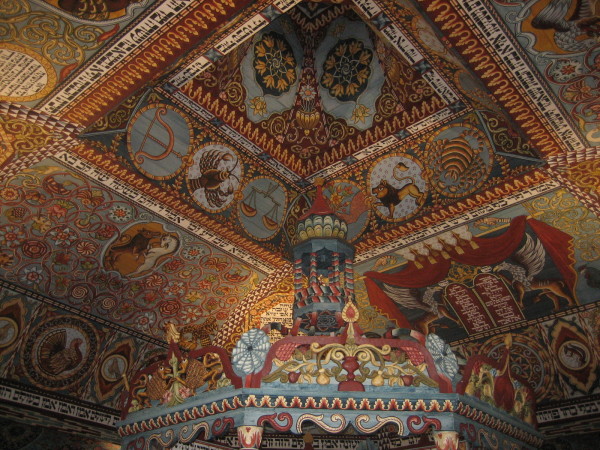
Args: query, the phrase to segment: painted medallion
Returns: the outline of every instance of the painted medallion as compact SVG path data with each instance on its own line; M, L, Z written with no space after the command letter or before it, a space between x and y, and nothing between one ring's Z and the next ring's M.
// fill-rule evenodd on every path
M135 278L143 276L151 272L178 250L180 243L180 236L176 233L165 230L162 224L155 222L133 224L122 231L121 235L113 242L109 246L104 254L103 265L105 269L117 271L122 277Z
M401 221L413 216L423 205L427 196L427 185L421 164L411 156L406 154L393 154L377 161L373 166L369 175L368 184L375 212L381 217L389 221Z
M98 338L94 329L88 322L80 318L72 316L63 316L47 320L34 329L27 340L23 352L23 362L27 376L38 386L52 390L62 390L80 381L88 374L98 350Z
M259 240L265 240L274 236L280 228L283 222L287 205L287 195L285 190L281 184L272 178L263 177L252 179L244 188L242 191L243 200L239 203L239 218L245 230L253 237Z
M186 116L180 111L168 105L160 104L149 104L136 113L129 125L127 138L129 152L134 165L145 175L153 179L160 180L167 179L175 175L184 167L184 157L188 154L193 135L191 126Z
M494 158L491 144L483 132L469 123L464 123L443 127L430 138L425 152L427 168L431 185L441 195L454 198L465 196L480 188L487 179L492 167Z
M242 172L238 154L228 146L216 143L208 143L199 147L190 160L187 175L188 188L194 200L203 208L211 212L218 212L227 208L234 198L234 194L239 188Z

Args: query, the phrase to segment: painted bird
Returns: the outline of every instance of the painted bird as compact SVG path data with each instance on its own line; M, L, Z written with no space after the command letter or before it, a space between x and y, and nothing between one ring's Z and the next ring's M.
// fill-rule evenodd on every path
M53 375L58 375L66 371L76 368L81 361L83 356L80 347L83 342L80 338L73 339L67 347L67 334L65 329L61 329L56 331L47 338L40 346L39 361L45 370Z

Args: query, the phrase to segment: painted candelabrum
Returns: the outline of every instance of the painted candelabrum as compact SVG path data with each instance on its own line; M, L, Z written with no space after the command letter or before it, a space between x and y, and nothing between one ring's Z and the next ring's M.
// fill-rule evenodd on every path
M347 224L334 213L325 201L322 190L322 180L316 180L317 188L316 197L309 211L300 218L297 227L296 244L293 248L294 268L294 288L295 292L293 314L296 330L301 330L310 335L321 335L339 331L343 323L341 313L347 301L352 301L354 293L354 278L353 269L354 249L346 240Z

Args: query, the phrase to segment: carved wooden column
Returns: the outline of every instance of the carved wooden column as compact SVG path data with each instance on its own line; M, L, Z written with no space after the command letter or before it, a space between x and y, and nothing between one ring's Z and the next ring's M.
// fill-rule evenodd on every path
M263 427L253 426L248 426L244 425L237 428L239 444L241 450L255 450L259 449L261 444L263 432Z
M457 450L459 445L459 436L458 432L454 431L434 431L433 436L435 441L436 449L441 450Z

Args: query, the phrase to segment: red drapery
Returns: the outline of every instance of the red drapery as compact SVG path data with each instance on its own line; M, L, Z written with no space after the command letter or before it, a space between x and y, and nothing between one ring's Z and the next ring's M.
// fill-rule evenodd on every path
M414 262L409 261L403 270L396 273L387 274L370 271L365 273L365 283L371 304L375 306L384 314L396 322L399 327L410 328L409 322L396 305L383 291L375 281L380 281L390 285L411 288L420 288L435 284L443 280L447 275L453 260L460 263L475 266L481 266L497 264L509 258L518 248L524 236L526 224L529 223L565 279L569 287L573 289L575 282L574 262L572 241L572 237L561 231L534 219L527 220L525 216L518 216L512 220L507 230L499 236L488 238L473 237L472 241L477 244L477 248L463 248L464 253L460 254L454 250L450 251L451 259L440 259L433 263L426 261L422 262L423 268L418 268Z

